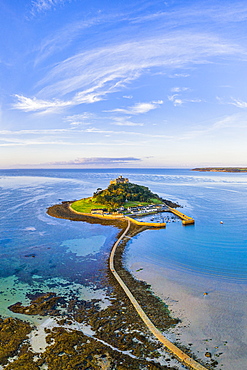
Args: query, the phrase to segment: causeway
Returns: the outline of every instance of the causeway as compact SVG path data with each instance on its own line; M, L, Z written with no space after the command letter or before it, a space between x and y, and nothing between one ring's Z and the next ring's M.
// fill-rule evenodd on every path
M115 243L112 248L109 260L109 264L110 270L117 281L124 291L128 297L130 301L140 317L143 321L152 334L164 345L167 350L171 353L182 363L186 366L191 369L198 370L208 370L185 353L176 346L165 337L156 327L148 317L143 310L129 289L119 275L115 269L114 264L114 258L116 250L120 242L127 234L130 228L131 222L128 218L127 220L128 223L126 228L122 234Z

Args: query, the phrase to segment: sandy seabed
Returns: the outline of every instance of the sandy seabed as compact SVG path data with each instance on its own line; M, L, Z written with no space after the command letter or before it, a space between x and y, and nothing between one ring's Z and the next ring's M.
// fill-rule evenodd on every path
M190 347L195 354L200 358L204 358L206 351L214 355L219 363L216 368L226 370L240 370L247 369L247 285L243 283L234 283L218 280L217 278L203 277L187 272L176 271L159 266L146 261L140 261L129 266L132 274L140 280L144 280L151 285L155 294L165 301L172 313L173 317L178 317L182 321L175 328L170 330L169 339L174 340L178 340L183 344Z

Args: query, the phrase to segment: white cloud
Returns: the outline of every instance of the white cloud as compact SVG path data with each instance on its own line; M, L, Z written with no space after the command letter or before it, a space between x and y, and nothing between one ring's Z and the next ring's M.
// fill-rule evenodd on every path
M48 136L44 138L38 136L36 139L34 138L3 138L0 139L0 147L8 147L31 146L47 146L51 145L62 146L69 146L73 147L77 146L81 147L81 145L86 146L90 146L95 147L95 145L100 146L120 146L118 145L125 146L136 145L136 143L128 140L122 141L124 140L111 140L110 143L102 141L97 141L93 140L88 142L88 139L83 139L83 136L78 142L74 137L70 137L70 141L67 137L60 137L56 136L50 139ZM101 131L100 130L100 134L106 134L109 132ZM87 131L78 131L78 136L82 133ZM98 131L92 131L92 132L99 133ZM138 145L142 142L138 141ZM116 133L112 131L111 133ZM128 132L123 132L126 134Z
M171 92L177 93L187 91L190 89L186 87L173 87L172 89L171 87Z
M112 123L113 125L122 126L143 126L143 123L139 123L133 122L129 120L124 117L113 117L111 118L113 122Z
M57 6L66 2L71 1L69 0L33 0L32 3L32 5L31 14L34 15L37 13L48 11L48 10L53 9Z
M49 36L43 40L40 46L38 46L38 52L37 56L35 60L35 65L40 63L51 56L58 53L62 50L66 49L78 39L80 39L82 35L85 31L94 27L98 27L102 25L112 23L119 20L119 14L106 14L98 13L92 18L86 18L84 17L78 21L69 23L64 25L60 28L54 33L49 34Z
M168 96L168 100L172 102L174 106L180 106L185 103L197 103L202 102L202 100L197 98L191 99L181 99L179 96L179 94L174 94L170 96Z
M49 145L73 145L76 143L57 139L58 140L45 140L41 138L35 139L37 140L32 139L28 139L22 138L24 139L20 139L10 138L12 139L5 138L1 138L0 143L0 147L7 146L30 146Z
M246 53L239 46L228 43L208 34L182 33L177 32L166 36L144 39L81 52L55 65L39 83L36 87L44 87L36 94L36 98L30 98L18 95L19 103L15 104L15 108L28 112L33 111L42 111L49 112L59 108L69 107L74 105L94 103L106 98L108 94L121 90L146 72L158 67L162 70L167 70L186 67L198 64L212 62L214 57L224 57L233 56L239 59L246 59ZM132 114L144 113L154 108L152 103L141 103L132 109Z
M118 157L114 158L106 157L92 157L88 158L78 158L74 160L69 161L53 162L48 163L51 165L90 165L101 164L105 165L109 164L131 163L132 162L141 161L141 159L133 157Z
M71 132L71 129L40 129L36 130L35 129L31 130L17 130L19 131L2 130L0 131L0 135L9 135L7 136L20 135L56 135L60 133L66 133Z
M138 145L143 144L142 137L149 141L151 139L171 139L171 136L157 133L151 134L125 130L110 130L93 127L87 128L80 128L79 124L65 129L48 129L26 130L13 131L5 130L0 131L1 138L0 139L0 147L22 146L63 145L75 147L76 145L99 146L136 145L136 138L138 138ZM140 126L143 124L136 123L126 120L126 121L116 118L115 122L116 126ZM102 142L102 136L113 138L109 142ZM94 136L89 142L89 137Z
M222 98L221 98L217 96L216 99L219 103L220 104L234 105L235 106L239 108L243 109L247 108L247 102L244 101L239 99L233 98L231 98L231 101L226 101L226 99Z
M146 113L150 111L159 107L159 105L163 104L163 101L161 100L157 101L153 101L148 103L138 103L126 109L118 108L107 112L117 112L127 114L136 115Z
M102 134L111 135L115 135L120 136L118 135L123 135L132 136L130 135L137 136L151 138L169 139L173 139L174 137L170 135L166 135L157 133L150 134L152 133L143 133L132 131L120 131L106 130L95 128L87 128L89 129L85 129L84 132L89 133Z
M175 94L171 96L168 96L168 100L172 102L174 106L179 106L183 104L183 102L179 97L178 99L178 94Z
M85 112L83 114L79 114L68 116L64 119L64 121L69 123L71 126L86 125L90 125L93 119L95 119L95 115L91 113Z
M232 115L226 116L212 123L209 123L203 127L193 128L195 129L190 130L186 133L180 137L177 137L177 139L182 140L194 139L194 138L217 132L221 132L222 131L226 134L226 130L230 130L230 132L234 131L235 133L236 129L242 129L246 130L247 127L246 118L247 117L239 115L235 114L237 115Z
M181 78L179 77L183 78L186 78L190 76L190 74L182 73L175 73L177 74L169 75L169 78Z
M140 23L155 22L160 24L162 22L166 24L171 26L178 25L186 25L188 24L193 25L195 22L200 24L201 26L205 23L209 22L213 23L214 22L220 23L226 22L227 24L232 23L245 21L247 18L247 8L245 3L241 1L234 3L234 6L228 6L224 3L216 2L216 4L209 4L207 7L206 3L200 4L202 3L195 3L191 6L185 3L185 5L175 10L160 11L156 13L152 13L148 15L136 17L130 20L134 23Z
M16 97L18 101L12 106L16 109L18 109L27 112L35 112L50 113L55 112L61 109L72 105L72 102L68 101L67 102L56 99L51 100L53 101L48 101L40 99L35 98L29 98L22 95L17 95L16 93L15 97Z
M232 98L232 102L228 103L231 104L239 108L247 108L247 102L240 100L239 100Z

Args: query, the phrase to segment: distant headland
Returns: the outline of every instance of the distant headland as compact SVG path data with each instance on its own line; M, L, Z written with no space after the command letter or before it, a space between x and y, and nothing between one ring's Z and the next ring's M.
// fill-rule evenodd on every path
M247 167L206 167L204 168L195 168L191 170L193 171L210 172L225 172L242 173L247 172Z

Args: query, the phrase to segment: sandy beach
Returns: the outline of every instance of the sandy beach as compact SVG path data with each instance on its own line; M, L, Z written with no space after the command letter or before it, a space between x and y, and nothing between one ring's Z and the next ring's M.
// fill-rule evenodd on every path
M153 291L167 303L174 317L180 318L182 322L169 332L169 339L174 340L178 340L183 344L190 347L195 354L200 358L205 359L205 353L209 352L216 358L219 363L217 367L226 370L237 370L246 368L247 360L247 298L246 294L247 288L246 284L236 284L228 282L221 282L216 279L197 276L189 273L174 271L152 264L148 262L143 261L130 265L131 271L138 279L144 280L151 284ZM144 269L137 272L140 268Z

